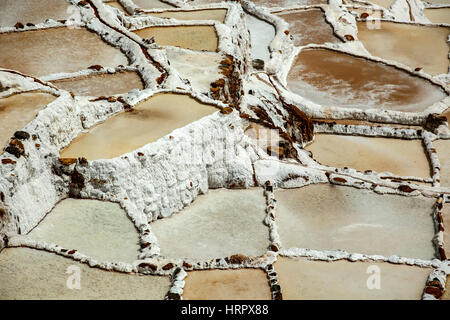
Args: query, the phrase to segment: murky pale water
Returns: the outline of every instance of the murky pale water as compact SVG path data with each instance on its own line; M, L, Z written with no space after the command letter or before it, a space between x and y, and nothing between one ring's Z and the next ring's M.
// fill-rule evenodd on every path
M134 3L139 7L143 9L147 9L164 8L172 8L174 7L169 4L161 1L155 0L133 0Z
M57 244L69 250L75 249L82 253L99 261L122 262L132 263L136 260L139 252L139 241L138 234L131 220L127 217L126 213L118 204L114 203L95 200L67 199L59 203L43 220L38 226L28 234L32 239L44 241Z
M385 138L361 137L355 136L339 135L319 134L315 136L315 141L305 148L313 153L313 158L322 164L338 168L349 167L356 169L362 172L366 170L373 170L379 172L390 172L400 176L414 176L422 178L430 177L431 173L429 164L421 140L408 140Z
M55 299L70 300L127 299L148 299L163 300L171 285L169 277L155 276L140 276L100 270L48 252L25 248L6 248L0 254L0 296L4 299L10 300L15 299ZM67 284L70 276L76 274L76 270L80 270L80 289L68 289Z
M287 258L279 258L274 267L278 274L280 284L283 290L283 298L287 300L320 299L366 300L381 299L420 300L429 274L432 269L400 265L395 265L387 263L335 261L331 263L301 259L295 260ZM374 270L380 274L380 289L368 289L367 282L373 285L374 281L368 281L370 276L374 274Z
M442 213L444 228L444 237L443 239L444 243L443 247L446 253L447 257L447 260L450 253L450 204L446 204L443 208Z
M362 42L367 50L372 54L388 60L393 60L409 66L413 69L422 67L424 71L432 75L447 73L450 64L448 59L449 47L447 43L447 38L450 34L450 28L446 27L424 26L386 22L381 22L379 29L369 29L365 22L358 22L358 37Z
M110 66L127 65L128 61L125 55L120 52L120 50L109 45L102 41L100 37L84 28L76 29L71 29L61 27L42 30L8 33L0 34L0 67L17 70L29 75L40 76L63 72L74 72L82 69L86 69L90 66L95 65Z
M207 26L203 25L201 26L175 26L153 27L146 28L134 31L139 36L142 38L154 38L156 43L163 46L174 46L194 50L203 51L201 50L216 52L218 47L218 37L214 26Z
M434 258L435 251L432 241L434 234L434 227L432 215L434 199L428 198L414 198L390 195L380 195L368 190L364 190L348 187L326 184L306 186L302 188L276 191L278 232L284 249L294 247L318 250L336 250L341 249L352 253L379 254L385 256L396 255L415 258L430 259Z
M441 167L440 173L441 181L441 185L446 187L450 186L450 140L435 140L437 141L433 141L433 146L436 148Z
M240 270L213 270L189 272L185 280L186 284L184 290L183 298L186 300L271 300L271 295L267 277L264 271L256 269L242 269Z
M334 106L351 108L370 109L374 108L410 112L419 112L445 97L445 92L439 87L421 78L413 76L408 73L387 65L342 53L324 49L306 49L301 51L295 60L287 78L288 86L292 91L316 103L326 106Z
M311 10L306 10L287 12L276 14L289 23L290 34L294 36L294 44L297 46L303 46L312 43L317 44L321 44L329 42L334 43L338 43L342 41L334 35L332 26L326 22L324 12L320 9L309 9Z
M40 110L57 98L49 93L32 92L27 93L15 94L6 98L0 99L0 148L2 148L7 142L9 138L13 135L15 131L19 130L25 126L34 119Z
M393 1L394 0L368 0L368 2L370 2L374 4L376 4L387 9L389 9Z
M76 139L65 149L61 153L61 157L66 158L74 158L83 156L90 160L114 158L128 152L135 150L168 134L172 131L219 110L215 107L199 103L194 99L186 95L170 94L159 94L143 102L142 102L130 111L121 113L94 127L87 133L83 134Z
M253 1L256 5L268 7L288 7L306 5L326 4L329 2L326 0L253 0Z
M252 47L251 50L251 55L253 59L261 59L266 61L270 60L270 52L269 47L275 36L275 29L273 25L250 14L246 14L246 23L250 33L250 38Z
M2 0L0 3L0 27L10 26L14 26L17 22L21 22L22 24L31 23L36 24L45 22L46 19L60 20L67 19L77 12L76 6L71 6L67 1L55 0Z
M188 258L200 260L225 257L237 254L256 256L264 254L269 244L269 236L267 227L263 223L265 216L265 199L263 195L263 190L258 188L247 190L209 190L207 195L201 195L187 208L169 218L158 220L151 224L152 230L158 239L161 250L161 255L176 258Z
M450 8L441 8L437 9L425 9L424 12L426 17L433 23L443 23L450 24Z
M129 16L129 15L122 5L119 2L115 1L111 1L106 3L108 5L116 8L123 12L125 15Z
M140 77L136 72L125 71L123 72L118 72L114 74L98 74L67 79L56 80L51 82L57 87L67 91L72 92L76 95L85 96L107 96L126 93L133 89L138 89L140 90L144 88L143 83Z
M220 72L219 66L224 58L222 55L213 53L180 51L172 48L167 48L167 56L172 67L174 67L181 77L188 79L195 91L207 93L210 89L211 83L223 77L223 76Z
M168 11L157 13L147 13L150 15L161 18L172 18L180 20L215 20L222 23L224 22L227 13L227 9L204 9L206 10L201 10L179 11Z

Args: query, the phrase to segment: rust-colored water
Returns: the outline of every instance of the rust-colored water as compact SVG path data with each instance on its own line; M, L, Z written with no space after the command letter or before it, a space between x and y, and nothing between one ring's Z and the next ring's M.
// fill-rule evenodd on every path
M287 78L289 88L294 92L316 103L326 106L334 106L352 108L369 109L376 108L409 112L420 112L434 103L446 97L446 93L441 88L422 78L417 77L399 69L384 64L326 49L304 49L297 56Z
M106 43L96 34L84 28L72 29L62 27L42 30L38 30L0 34L0 67L17 70L29 75L40 76L64 72L71 73L82 69L86 69L90 66L95 65L109 66L128 65L128 60L124 54L118 49L111 46Z

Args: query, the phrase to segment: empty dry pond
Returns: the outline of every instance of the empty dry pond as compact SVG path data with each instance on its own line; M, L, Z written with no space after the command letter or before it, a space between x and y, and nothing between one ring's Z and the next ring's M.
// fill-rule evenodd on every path
M112 74L107 73L105 74L97 74L57 80L52 81L53 84L59 88L67 91L72 92L76 95L85 96L107 96L126 93L133 89L144 89L143 83L140 77L136 72L125 71L123 72L119 72Z
M334 43L342 41L339 38L335 36L332 26L326 21L324 12L320 9L312 9L308 10L293 11L278 13L277 15L289 23L289 29L290 33L294 38L294 44L297 46L303 46L312 43L317 44L321 44L329 42Z
M432 216L434 199L419 197L406 197L390 195L380 195L367 190L326 184L322 185L312 185L298 189L276 191L278 232L284 249L296 247L320 250L336 250L341 249L353 253L378 254L386 256L394 255L425 259L433 259L435 252L432 241L434 234L434 226Z
M48 93L36 92L29 92L27 93L15 94L6 98L0 99L0 148L2 148L7 141L14 133L16 131L21 129L36 117L37 113L47 105L56 99L56 97Z
M208 194L199 196L190 206L179 213L167 218L152 223L151 227L157 238L161 251L161 255L176 258L188 258L200 260L205 259L222 258L236 254L242 254L250 256L258 256L264 254L269 244L268 228L263 224L265 216L265 200L262 189L236 190L210 190Z
M324 134L317 134L313 143L305 148L313 153L313 158L322 164L339 168L350 167L362 172L369 170L380 172L390 172L399 176L413 176L423 178L430 177L430 167L421 140L407 140L388 138L381 138Z
M153 37L156 43L163 46L174 46L192 50L216 52L218 47L218 37L214 26L204 25L200 25L196 26L169 26L151 27L133 31L142 38L151 38Z
M283 290L283 298L288 300L305 299L319 299L332 300L336 299L373 300L377 299L396 300L420 300L423 292L426 281L432 269L400 265L394 265L387 263L335 261L331 263L301 259L296 260L287 258L279 258L274 266L278 274L280 284ZM372 282L369 278L375 271L380 271L380 289L368 289L377 285L376 279Z
M25 31L21 32L4 33L0 34L0 67L17 70L29 75L40 76L64 72L74 72L82 69L86 69L90 66L95 65L109 66L128 65L128 60L118 49L111 46L102 41L98 35L84 28L76 29L71 29L62 27L42 30Z
M292 91L316 103L326 106L331 106L366 109L384 109L409 112L418 112L422 111L434 103L446 97L446 93L438 86L422 78L417 77L399 69L384 64L347 54L325 49L303 49L295 60L287 78L288 86Z
M91 268L87 265L78 263L72 260L48 252L25 248L6 248L0 254L0 296L4 299L60 299L67 300L128 299L146 299L163 300L171 285L169 277L155 276L145 276L131 275ZM74 273L74 268L80 268L81 281L79 290L70 290L67 286L69 276Z
M160 18L171 18L181 20L215 20L221 23L223 23L225 19L227 13L227 9L206 9L202 10L176 11L152 12L148 12L147 14Z
M379 27L370 29L365 22L357 22L358 37L362 42L365 47L372 55L380 57L387 60L393 60L411 67L412 69L421 68L426 72L432 75L447 73L449 65L448 52L449 54L449 46L447 43L447 39L450 34L450 28L446 27L414 25L389 22L380 22Z
M199 103L198 101L186 95L172 94L158 94L139 104L128 112L123 112L116 115L101 124L94 127L88 132L80 136L76 139L65 149L61 153L61 157L66 158L75 158L83 156L90 160L114 158L128 152L135 150L168 134L175 129L186 125L218 110L215 107Z
M242 269L240 270L213 270L190 272L185 280L186 284L184 290L183 298L187 300L271 300L271 295L267 277L264 271L256 269Z
M75 249L82 253L99 261L124 262L132 263L136 260L139 252L139 241L137 232L133 224L119 204L94 200L66 199L59 203L29 235L33 239L57 244L69 250Z

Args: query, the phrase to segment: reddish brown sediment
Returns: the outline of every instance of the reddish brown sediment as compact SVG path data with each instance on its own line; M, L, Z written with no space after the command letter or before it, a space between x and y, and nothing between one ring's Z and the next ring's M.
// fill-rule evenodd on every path
M424 79L410 74L405 71L384 64L343 53L326 49L304 49L298 55L288 75L288 87L294 92L316 103L328 106L334 106L351 108L370 109L374 108L410 112L417 112L421 111L448 96L442 88Z

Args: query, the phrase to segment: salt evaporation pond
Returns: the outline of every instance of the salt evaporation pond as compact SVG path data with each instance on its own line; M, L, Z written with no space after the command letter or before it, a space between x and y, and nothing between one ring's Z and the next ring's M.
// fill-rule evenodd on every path
M283 298L287 300L380 300L420 300L428 277L432 269L428 268L413 267L405 265L394 265L389 263L336 261L331 263L320 261L311 261L304 259L292 259L280 257L274 266L279 276L279 282L283 290ZM369 276L374 272L369 267L379 270L381 277L380 289L369 290L367 284Z
M422 78L417 77L399 69L384 64L343 53L326 49L304 49L298 55L294 62L287 79L288 87L294 92L316 103L326 106L366 109L382 109L409 112L421 112L434 103L439 101L446 97L446 93L438 86Z
M82 76L51 81L53 84L60 89L68 91L80 96L108 96L126 93L134 89L143 89L144 87L143 83L139 75L135 72L127 71L117 72L113 74L105 73L107 74L93 74L85 76Z
M203 117L218 111L215 107L203 104L194 99L189 96L185 95L166 93L168 94L159 94L141 103L129 111L120 113L91 129L87 133L83 134L76 139L66 148L61 153L61 158L71 158L84 157L90 160L114 158L128 152L135 150L168 134L173 131Z
M133 31L142 38L153 38L158 45L180 47L186 49L202 51L209 51L216 52L218 47L218 37L214 26L202 25L195 26L171 26L151 27Z
M5 98L0 99L0 146L3 146L14 133L22 128L35 118L39 111L46 107L50 103L56 99L56 97L50 94L41 92L29 92L25 93L15 94Z
M64 72L69 73L78 71L94 65L100 65L104 67L115 67L119 65L128 65L128 60L124 54L118 49L105 43L97 34L89 31L85 28L71 28L59 27L40 30L35 30L18 32L4 33L0 33L0 67L17 70L23 73L36 76L40 76Z
M449 50L447 39L450 34L450 28L446 27L414 25L382 21L379 28L373 28L365 22L357 22L358 32L358 37L362 42L364 46L372 55L380 57L384 59L396 61L406 65L413 69L420 68L424 71L432 75L447 73L450 62L448 58Z

